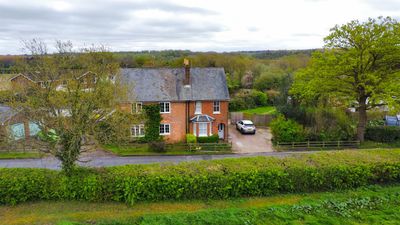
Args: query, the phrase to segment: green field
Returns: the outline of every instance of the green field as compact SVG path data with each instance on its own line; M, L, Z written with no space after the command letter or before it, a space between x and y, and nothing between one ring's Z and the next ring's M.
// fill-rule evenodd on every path
M189 201L148 203L137 203L131 206L120 203L92 203L75 201L26 203L15 206L0 206L1 223L10 225L25 224L58 224L62 225L73 224L208 224L399 224L400 218L400 186L390 186L386 187L376 186L347 191L304 194L295 194L279 195L271 197L249 198L243 198L227 200Z
M277 112L276 108L273 106L262 106L264 107L260 107L251 109L241 110L240 112L251 114L255 114L268 115L276 114Z

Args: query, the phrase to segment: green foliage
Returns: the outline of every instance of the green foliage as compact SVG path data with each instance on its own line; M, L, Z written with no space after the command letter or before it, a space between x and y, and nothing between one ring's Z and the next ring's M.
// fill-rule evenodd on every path
M263 92L253 89L249 89L251 90L242 90L239 92L230 100L229 105L229 110L232 111L238 111L246 109L257 108L255 107L265 106L268 104L267 99L268 101L267 95Z
M303 127L295 121L290 119L287 119L283 116L281 115L276 118L272 120L270 125L273 136L273 140L275 143L278 142L295 142L304 141L305 139L305 135Z
M196 143L197 141L197 139L195 135L191 134L186 134L186 143Z
M294 82L291 91L294 96L305 104L311 104L318 101L327 102L332 105L348 107L355 104L359 114L358 122L357 137L360 141L364 141L364 134L367 121L366 111L382 104L386 104L392 107L398 107L400 102L396 100L400 94L400 89L398 84L400 80L400 69L398 66L400 59L400 24L394 19L380 17L376 19L369 18L366 22L353 21L341 26L336 26L331 29L331 33L324 39L325 43L325 50L314 52L311 62L307 68L296 73Z
M151 104L153 105L145 105L143 106L145 117L145 135L144 140L148 142L158 141L162 140L162 136L160 136L160 123L162 119L160 112L160 105L156 104Z
M131 126L137 118L131 113L120 111L116 111L108 117L101 121L95 126L94 130L94 134L97 140L102 144L120 144L122 145L127 143L131 140L131 136L130 131Z
M163 141L150 141L148 144L149 147L152 151L160 153L166 152L167 148L166 150L166 143Z
M400 127L394 126L370 126L372 127L367 127L365 136L366 140L369 140L377 142L386 143L390 143L400 141Z
M214 135L203 137L197 137L197 142L200 143L218 143L219 139L219 136L216 134L212 134Z
M96 201L117 201L132 204L139 201L153 201L195 199L222 199L245 196L267 196L279 193L306 192L349 189L374 184L383 184L400 182L400 150L376 150L372 151L360 151L330 152L281 158L265 157L205 161L186 163L175 165L133 165L95 169L77 169L68 177L62 172L44 169L0 169L0 204L14 204L22 202L40 200L73 200Z

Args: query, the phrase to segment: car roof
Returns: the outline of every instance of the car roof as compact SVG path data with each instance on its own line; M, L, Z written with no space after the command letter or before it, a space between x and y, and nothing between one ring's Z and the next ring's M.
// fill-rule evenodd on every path
M253 122L249 120L243 120L241 121L245 124L253 124Z

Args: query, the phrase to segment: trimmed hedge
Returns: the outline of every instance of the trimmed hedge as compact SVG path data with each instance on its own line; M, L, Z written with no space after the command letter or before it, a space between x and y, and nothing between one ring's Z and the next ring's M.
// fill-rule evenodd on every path
M368 127L366 128L365 139L377 142L381 142L386 143L395 142L400 140L400 127L392 126L377 126L375 127Z
M74 200L97 201L117 201L132 204L139 201L151 201L197 199L222 199L245 196L266 196L281 193L306 192L344 189L353 188L374 184L396 183L400 181L400 150L367 150L361 151L324 152L283 158L265 157L204 161L176 164L133 165L93 169L79 169L70 177L65 176L62 172L44 169L0 169L0 204L14 204L27 201L44 200Z
M219 136L216 134L212 134L214 135L203 137L197 137L197 142L200 143L218 143L219 139Z

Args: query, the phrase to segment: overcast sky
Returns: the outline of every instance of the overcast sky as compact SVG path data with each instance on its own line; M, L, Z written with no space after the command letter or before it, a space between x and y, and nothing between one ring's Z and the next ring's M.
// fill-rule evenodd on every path
M70 40L77 46L92 44L103 44L116 51L156 50L173 49L187 49L195 51L222 51L280 49L305 49L322 47L323 43L322 39L329 33L329 29L336 24L342 24L354 19L363 20L369 17L390 16L400 20L400 0L240 0L99 0L0 0L0 54L16 54L24 53L21 48L21 40L39 38L51 44L56 40Z

